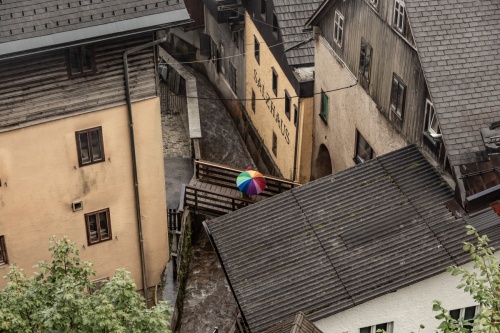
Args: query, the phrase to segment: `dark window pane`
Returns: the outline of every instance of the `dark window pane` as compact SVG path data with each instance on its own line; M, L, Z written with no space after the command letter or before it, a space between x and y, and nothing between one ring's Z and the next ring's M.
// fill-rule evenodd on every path
M368 143L360 133L358 131L357 136L357 147L356 156L357 162L358 162L362 163L373 158L373 151L369 144Z
M255 110L256 98L255 93L252 89L252 94L251 107L254 112L255 112Z
M290 115L291 99L288 93L285 90L285 115L286 115L288 119L290 119Z
M371 331L371 327L365 327L360 329L360 333L370 333Z
M91 131L92 149L92 159L94 162L102 159L101 139L100 132L99 130L93 130L95 131Z
M376 333L379 330L383 330L387 332L387 323L382 324L376 325L375 330Z
M4 264L6 263L5 256L3 248L3 237L0 237L0 264Z
M391 108L394 110L396 110L397 106L398 90L399 84L398 80L394 77L393 78L391 92Z
M98 232L98 228L95 214L91 214L93 215L88 215L88 224L90 241L91 243L93 242L97 242L99 239Z
M295 104L294 107L294 125L297 126L298 122L299 112L298 108Z
M82 164L91 162L88 141L88 133L81 133L80 135L79 133L80 152L81 160Z
M107 218L107 213L105 212L100 212L99 215L100 228L101 240L102 240L106 239L110 237Z
M464 320L467 320L472 321L473 317L474 318L476 310L476 307L474 306L470 307L465 308L464 315Z
M71 73L76 74L81 73L81 60L80 55L79 48L70 48L69 53Z
M84 72L87 71L91 71L92 69L92 63L91 50L88 48L84 46L83 45L81 49L82 55L82 67Z
M327 97L326 93L322 92L321 97L321 109L320 114L322 118L326 121L328 120L328 95Z
M456 320L458 320L460 316L460 309L455 309L457 310L450 310L450 317Z

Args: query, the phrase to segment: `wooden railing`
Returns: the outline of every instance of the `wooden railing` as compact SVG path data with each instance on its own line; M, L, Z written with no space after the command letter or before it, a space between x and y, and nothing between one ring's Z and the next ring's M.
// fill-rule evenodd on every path
M217 192L184 185L184 204L197 212L202 212L218 216L226 214L254 203L255 201L250 199L234 197L222 194Z
M198 160L195 163L195 173L196 177L199 181L236 189L236 179L239 174L245 170L237 169L214 163ZM265 191L259 195L269 197L291 189L300 185L300 184L292 181L267 175L264 175L266 180L267 185Z

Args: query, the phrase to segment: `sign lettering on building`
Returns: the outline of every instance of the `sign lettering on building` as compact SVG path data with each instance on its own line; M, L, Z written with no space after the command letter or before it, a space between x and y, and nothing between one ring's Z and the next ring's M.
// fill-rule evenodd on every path
M254 69L254 80L261 94L264 99L267 106L279 128L282 135L287 143L290 144L289 132L288 129L283 121L282 117L280 117L280 113L276 111L274 103L269 94L265 89L264 85L259 77L256 69Z

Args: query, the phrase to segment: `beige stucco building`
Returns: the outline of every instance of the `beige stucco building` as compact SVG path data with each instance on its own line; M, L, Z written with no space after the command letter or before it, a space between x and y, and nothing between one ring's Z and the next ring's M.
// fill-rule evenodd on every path
M53 234L58 238L67 237L75 243L82 259L92 261L97 279L110 279L119 267L130 271L139 291L157 285L169 258L160 107L156 59L158 44L163 40L156 40L154 32L169 25L178 25L190 19L183 5L163 3L155 6L125 7L121 12L107 12L108 8L95 3L86 5L70 4L68 11L37 0L30 2L34 10L21 16L19 7L0 5L24 29L12 30L10 35L0 35L0 187L0 276L7 275L10 264L17 264L29 275L34 271L33 265L42 260L50 260L49 239ZM72 15L72 11L83 14L81 20L66 19L64 15ZM0 26L9 26L11 20L2 20ZM57 25L46 23L46 19L57 20ZM1 289L8 281L0 278ZM34 24L37 34L29 34ZM43 8L45 15L37 15Z
M312 95L303 94L298 87L305 82L312 82L314 67L293 68L284 64L277 57L271 48L284 47L280 44L270 47L247 11L245 23L245 38L247 47L246 64L246 89L245 108L250 120L263 142L267 153L279 170L281 177L304 183L309 181L312 149L311 139L312 135L312 120L313 100ZM294 80L290 80L288 71L292 73Z

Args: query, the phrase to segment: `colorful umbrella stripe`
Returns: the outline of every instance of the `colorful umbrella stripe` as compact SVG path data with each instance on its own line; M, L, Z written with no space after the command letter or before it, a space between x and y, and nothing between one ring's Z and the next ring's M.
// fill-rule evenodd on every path
M256 195L262 193L266 187L266 181L264 176L260 172L252 170L247 170L238 175L236 182L238 189L243 193L250 195Z

